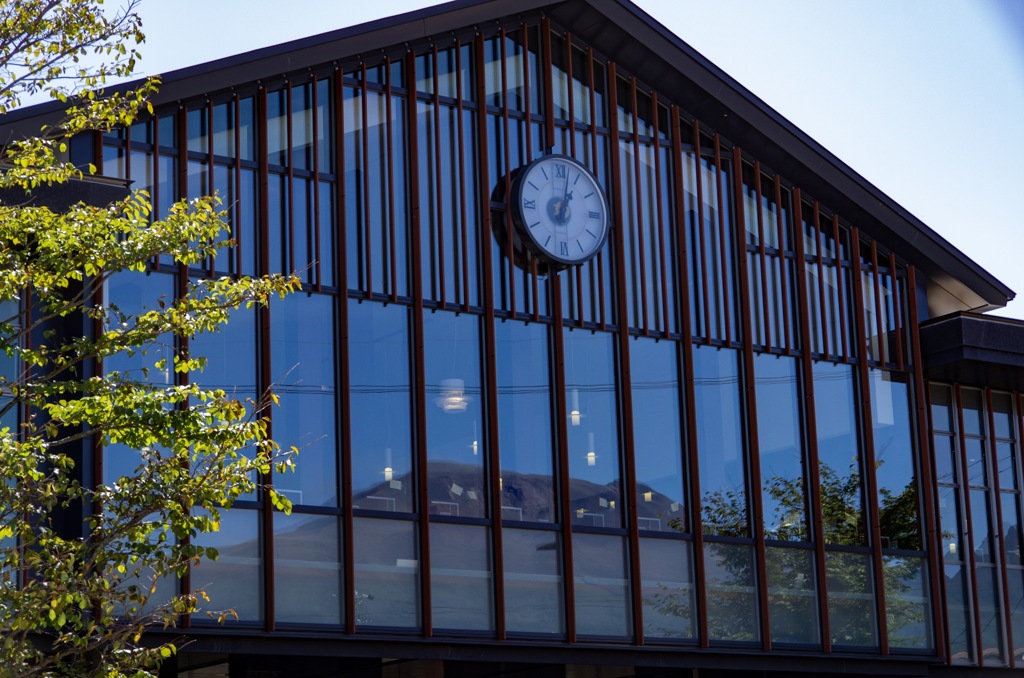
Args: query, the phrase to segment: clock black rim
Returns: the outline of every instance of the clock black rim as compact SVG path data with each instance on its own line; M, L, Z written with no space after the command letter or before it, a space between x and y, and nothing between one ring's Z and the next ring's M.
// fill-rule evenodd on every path
M512 221L525 247L536 256L550 265L563 268L585 264L597 256L606 244L611 228L609 207L606 194L598 179L587 167L574 157L564 154L548 154L537 158L518 169L512 183L510 199L508 203L511 211ZM568 161L590 177L604 207L603 232L598 244L589 255L582 259L566 259L550 253L538 243L529 229L521 209L522 185L523 179L536 164L557 159Z

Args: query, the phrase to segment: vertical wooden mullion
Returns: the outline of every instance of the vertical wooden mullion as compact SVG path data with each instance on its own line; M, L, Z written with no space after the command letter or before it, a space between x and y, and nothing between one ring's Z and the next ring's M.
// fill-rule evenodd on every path
M889 360L887 343L884 339L883 312L881 300L881 274L879 268L878 261L877 242L872 239L871 246L871 258L870 265L872 272L873 291L874 295L875 321L877 332L876 344L878 348L878 361L880 365L884 365L890 362Z
M792 356L792 345L789 312L790 300L787 279L787 252L785 240L785 226L783 218L783 207L781 195L781 176L776 173L774 180L774 195L776 207L776 221L777 231L781 302L783 318L783 339L784 353L788 356Z
M743 383L741 397L746 403L747 431L749 462L748 467L749 475L747 486L750 490L751 510L748 514L748 520L752 520L756 566L756 576L758 593L760 629L762 636L762 649L768 652L772 649L767 578L766 547L763 514L763 499L761 489L760 447L757 415L756 386L753 345L753 341L745 341L743 345ZM762 222L761 215L760 186L758 186L758 221L760 226ZM749 322L749 305L744 305L745 323ZM760 167L755 162L755 174L760 177ZM764 247L762 238L761 245L763 254Z
M868 506L869 526L874 564L874 583L877 604L876 619L878 625L880 654L889 655L889 649L885 594L881 535L877 485L870 389L869 355L866 351L867 338L859 231L856 227L851 230L851 259L854 267L853 288L857 342L861 346L857 363L859 369L862 425L864 436L864 474L868 489Z
M161 219L164 215L160 214L159 209L161 196L160 183L160 160L161 156L160 152L159 115L154 115L152 120L153 128L153 183L151 191L151 206L152 214L151 219ZM155 266L159 260L159 255L150 258L151 265Z
M628 510L624 511L629 545L630 570L635 574L630 581L635 640L637 644L643 644L641 583L639 576L639 546L637 534L637 515L635 503L635 474L632 465L634 458L632 410L632 401L629 356L629 317L620 321L618 327L620 395L621 447L624 453L620 465L620 474L625 472L626 488L622 495ZM617 270L625 271L625 233L621 225L625 222L621 200L615 200L612 207L614 223L619 226L610 233L614 238L612 245ZM611 157L612 186L622 186L622 171L619 154L615 151ZM614 87L609 94L610 126L613 131L618 129L617 93ZM618 285L618 304L624 311L627 301L626 285ZM609 80L617 82L616 67L614 63L609 63Z
M662 337L668 337L670 333L669 322L669 301L672 289L666 262L666 247L664 233L665 229L664 222L662 177L663 173L660 140L658 101L657 92L652 92L652 102L654 129L654 137L655 176L656 192L655 198L656 204L656 225L658 237L658 250L660 269L661 312L662 316L661 333Z
M546 147L549 150L555 146L554 104L553 91L551 34L551 23L548 17L544 16L541 21L541 43L544 73L543 82L545 111L543 111L545 123Z
M413 372L414 404L416 425L414 430L419 521L420 555L420 575L422 632L425 637L432 637L432 604L430 574L430 526L429 511L428 462L426 444L426 408L424 356L422 249L420 222L419 177L419 150L415 93L410 86L409 103L407 113L409 168L408 184L410 208L411 236L413 279ZM407 54L406 72L413 75L416 71L416 54L411 51Z
M235 192L235 199L232 206L234 217L234 228L232 234L236 243L234 249L234 273L238 276L243 275L243 247L249 246L244 240L242 233L241 180L241 152L240 97L236 92L233 96L234 141L234 160L233 164Z
M981 637L979 602L976 572L977 567L975 558L972 513L972 508L970 498L971 490L966 459L966 436L964 432L964 424L962 390L960 384L955 384L954 389L958 431L958 439L960 452L958 460L960 467L964 525L959 536L967 541L968 547L969 589L972 601L973 623L973 646L976 654L975 658L979 666L984 666L983 647Z
M846 305L845 277L842 261L841 233L839 223L839 216L833 213L832 224L835 252L835 263L837 275L837 285L839 301L839 313L842 356L848 360L853 357L849 351L846 322L847 318ZM863 343L858 355L863 352Z
M188 199L188 127L187 123L188 113L187 109L183 107L179 109L177 121L177 134L178 138L177 157L178 162L177 175L177 191L176 200L180 201ZM179 263L176 268L175 296L180 297L186 291L188 278L188 266ZM183 593L191 593L191 565L185 572L182 578L181 589ZM191 615L184 615L182 619L182 628L191 628ZM187 338L180 338L179 341L187 341ZM262 536L266 537L265 529ZM268 438L270 433L268 424ZM266 596L266 587L263 592ZM190 540L186 537L186 542Z
M385 124L386 144L385 159L387 175L388 215L388 251L390 299L397 303L398 297L397 269L398 270L396 224L394 164L393 110L392 97L391 58L386 56L385 60L386 78L385 95L386 117ZM415 93L413 92L411 101L415 102Z
M439 94L440 80L438 72L439 61L436 44L431 47L433 90L432 106L433 110L433 125L435 188L435 210L437 247L435 260L437 265L438 276L438 297L439 307L443 309L447 307L446 272L446 255L444 227L444 212L443 208L444 194L442 182L442 163L441 158L443 150L441 144L441 111Z
M825 240L820 221L820 206L816 199L813 204L813 224L815 236L816 261L818 276L818 288L820 321L822 334L822 352L827 359L833 353L830 349L835 342L834 332L830 342L830 336L828 318L829 316L825 285L825 270L823 252L823 248ZM839 243L835 242L836 266L837 275L841 276L842 272L838 254ZM837 354L839 346L835 345Z
M680 315L685 394L684 401L688 453L686 458L689 481L689 508L693 545L694 590L696 594L698 639L701 647L709 647L707 612L706 574L704 559L704 541L702 523L695 383L690 301L689 295L685 291L690 281L688 264L686 212L682 207L685 203L686 192L683 183L683 170L682 129L679 107L674 104L671 108L672 144L675 202L677 206L675 225L678 245L676 249L679 274L679 289L685 290L677 295Z
M364 237L364 259L363 266L365 274L365 296L368 300L373 294L373 248L369 185L370 181L368 169L370 165L369 147L368 102L367 68L365 62L360 65L360 80L361 84L360 93L361 130L362 190L362 202L363 212L362 216ZM413 222L414 226L413 230L419 230L419 223L418 219ZM409 96L415 108L415 91ZM412 123L416 124L416 116L412 114L411 119ZM418 173L418 167L410 170ZM418 215L418 204L416 211Z
M273 484L273 469L264 475L264 488L262 496L264 552L263 557L266 564L264 575L265 605L266 609L265 630L273 631L275 627L274 546L273 539L273 506L268 496ZM269 242L269 165L267 143L259 143L259 183L260 187L259 204L260 272L262 276L270 273ZM259 350L258 392L262 393L269 389L272 382L270 349L271 335L271 309L265 305L257 308L257 346ZM267 89L260 87L257 110L258 140L268 139L267 102ZM267 437L273 436L273 412L267 415Z
M342 535L344 565L343 574L344 590L345 629L350 633L357 632L357 619L355 611L354 516L352 502L352 479L351 414L349 397L351 373L349 362L348 287L348 273L346 219L345 143L344 96L343 71L339 68L334 71L334 98L336 114L334 124L336 167L335 173L336 231L335 239L338 298L337 327L339 352L338 359L341 364L339 390L341 394L341 427L339 440L341 448L342 484L341 502L343 526Z
M598 135L596 117L597 113L596 94L596 85L593 47L587 50L587 56L589 87L590 124L592 165L595 176L599 173L598 146ZM590 269L591 284L593 287L594 269L597 268L597 293L599 317L598 327L603 330L607 328L606 319L604 276L604 259L603 252L599 252L594 260L595 264ZM579 324L582 328L584 321L584 315L581 308L579 316ZM580 304L582 307L582 293L580 290L579 295Z
M461 44L456 40L454 44L456 79L456 108L458 141L457 145L458 153L458 169L459 181L457 190L459 195L459 215L462 258L456 257L456 262L460 264L462 276L461 282L462 306L464 311L469 311L470 305L469 270L472 263L477 260L478 253L469 251L468 230L468 223L466 194L469 189L469 183L466 178L465 147L465 137L463 117L464 110L462 93L463 89L462 75ZM488 243L487 238L481 238L479 242ZM489 197L487 202L481 202L481 205L489 205ZM483 182L484 186L489 186L489 182Z
M643 197L642 184L640 176L641 168L640 155L638 97L637 90L637 80L634 75L630 80L630 91L634 125L632 134L633 156L633 163L635 198L635 215L636 219L635 228L637 247L636 255L639 265L639 283L641 312L639 318L641 322L640 326L645 336L649 336L648 310L647 305L646 262L644 236ZM628 296L632 296L636 304L636 290L629 290ZM628 327L630 323L628 321L620 323L623 327ZM617 186L622 184L617 180L612 183ZM623 257L623 267L619 269L625 271Z
M215 191L214 149L213 120L213 106L208 100L205 105L205 113L207 120L207 173L208 180L207 187L207 193L212 195ZM215 256L211 255L206 259L207 269L207 274L212 278L215 274Z
M726 344L730 344L732 340L731 332L732 316L730 309L728 268L728 251L724 210L724 198L722 186L721 142L719 133L715 132L713 138L716 179L715 184L717 203L721 269L721 291L724 338Z
M555 387L555 434L557 438L556 453L556 464L558 472L559 497L562 546L564 569L563 579L566 628L566 641L571 644L576 642L576 626L574 565L572 531L571 487L570 468L568 458L568 434L566 428L566 394L564 332L561 289L561 277L556 275L552 279L553 327L552 325L553 368Z
M312 163L313 221L312 238L314 262L314 287L317 292L322 292L322 278L320 224L320 193L319 186L320 182L319 167L319 142L317 135L319 130L318 93L318 83L315 75L311 75L311 129L308 134L312 148Z
M492 233L491 209L482 209L481 214L480 237L483 275L485 362L485 386L487 390L488 420L487 425L490 511L492 519L492 542L494 570L495 614L495 627L498 640L503 640L507 637L505 614L504 560L502 522L500 432L497 394L495 312L492 250L486 238ZM491 200L489 170L486 94L486 78L483 66L477 68L475 87L477 94L477 160L479 171L477 187L481 206L489 205ZM484 39L479 33L473 41L477 64L484 64ZM459 91L461 99L462 86L460 82Z
M506 260L507 264L502 267L502 283L506 286L508 294L508 310L514 318L517 311L515 280L515 252L513 232L514 228L511 218L511 211L508 207L508 202L511 198L511 163L510 159L511 145L509 140L510 130L510 112L508 98L508 67L506 49L507 36L503 27L499 30L500 52L500 65L502 88L501 99L502 103L501 110L503 130L504 193L506 204L504 215L504 229L506 237ZM531 255L524 250L522 256L527 257Z
M828 613L826 556L820 480L819 457L813 371L810 332L809 296L807 286L806 262L802 226L803 219L801 191L795 187L792 194L793 222L800 226L800 236L795 238L796 272L796 291L799 307L799 328L803 349L800 354L802 365L803 383L804 427L806 438L804 445L807 452L807 465L811 505L812 539L817 563L815 569L819 620L820 624L822 648L825 653L831 652L831 641L830 622Z
M523 60L523 82L526 148L527 152L527 162L532 161L533 144L532 139L532 123L529 54L529 29L525 24L521 24ZM535 321L539 321L539 271L537 258L531 256L529 260L530 268L526 274L530 281L532 314ZM544 57L547 69L546 73L550 74L551 70L550 55L550 42L547 42L548 50ZM550 77L544 79L550 81Z
M991 388L984 389L989 434L986 452L990 459L991 483L990 491L994 502L996 546L993 550L996 558L996 568L999 574L1002 609L997 611L1002 623L1002 641L1007 652L1006 657L1011 668L1015 665L1012 647L1011 616L1007 613L1011 609L1008 591L1008 578L1004 538L1005 534L1002 517L1002 501L998 462L998 443L996 439Z
M753 166L754 180L754 187L756 199L757 224L759 245L758 249L761 275L761 288L763 344L766 350L771 350L772 344L771 328L772 322L772 316L768 293L769 281L767 273L767 256L765 242L765 234L763 210L763 199L761 181L761 170L759 162L755 161Z
M894 341L896 348L896 360L897 368L901 371L905 369L904 362L903 332L902 327L904 318L903 307L900 297L900 292L899 279L897 275L897 265L894 253L890 253L889 258L890 277L892 282L893 316L894 325L893 329L895 334ZM908 319L912 323L916 323L917 319L916 317Z
M704 322L704 340L709 343L712 337L710 319L711 314L709 298L709 278L707 270L707 250L705 240L705 236L703 196L703 162L699 121L694 119L692 128L694 143L695 175L697 211L697 226L698 240L700 253L702 313Z
M294 196L294 185L293 130L292 109L293 105L291 80L286 82L286 133L287 145L285 155L287 164L286 171L286 177L287 215L286 220L288 259L288 273L293 275L296 271L295 250ZM308 271L303 277L307 279Z

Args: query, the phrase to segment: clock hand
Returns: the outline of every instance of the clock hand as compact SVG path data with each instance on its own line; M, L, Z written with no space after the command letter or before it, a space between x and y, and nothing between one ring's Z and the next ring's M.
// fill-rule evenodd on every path
M571 200L571 194L568 190L569 184L568 175L568 171L565 172L566 176L562 200L560 204L560 220L563 225L567 222L567 197Z

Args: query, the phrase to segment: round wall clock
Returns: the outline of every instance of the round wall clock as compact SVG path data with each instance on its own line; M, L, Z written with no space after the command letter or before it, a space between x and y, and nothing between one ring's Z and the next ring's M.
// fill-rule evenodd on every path
M566 155L548 155L537 159L520 169L513 182L509 205L514 223L522 240L529 249L543 260L560 267L582 264L593 257L603 247L609 231L608 207L604 193L595 177L581 163Z

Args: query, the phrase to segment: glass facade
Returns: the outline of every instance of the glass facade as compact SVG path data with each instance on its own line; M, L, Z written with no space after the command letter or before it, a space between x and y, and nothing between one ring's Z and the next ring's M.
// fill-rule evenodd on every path
M240 626L334 632L651 645L945 657L953 663L1008 665L1024 646L1024 617L1012 602L1024 596L1018 395L935 385L927 393L912 341L913 268L841 216L686 112L684 107L539 17L395 54L314 70L293 80L246 85L103 137L97 151L105 174L129 177L152 192L159 213L173 200L216 190L224 197L233 245L220 257L186 272L155 260L149 272L112 279L107 301L129 311L175 291L184 278L293 271L303 280L300 293L233 317L226 332L191 343L210 363L199 379L252 398L270 388L282 395L270 415L273 437L297 454L296 472L264 478L295 504L291 516L270 509L262 492L236 503L212 540L222 557L195 570L217 604L237 608ZM522 247L505 204L515 170L549 151L573 156L594 173L609 198L613 233L596 258L561 271ZM132 469L132 452L104 449L105 480Z

